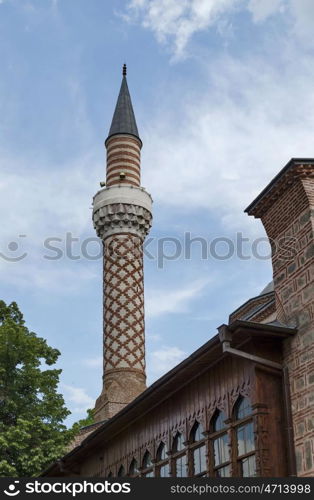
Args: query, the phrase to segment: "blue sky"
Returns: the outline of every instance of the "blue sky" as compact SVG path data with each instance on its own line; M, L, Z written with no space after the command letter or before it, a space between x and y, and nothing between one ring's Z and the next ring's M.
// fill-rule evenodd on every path
M29 327L62 352L59 365L63 370L60 389L73 413L68 422L82 417L101 391L102 317L102 261L93 257L99 250L96 240L86 244L86 239L95 237L91 219L91 200L105 174L104 140L108 132L121 80L121 67L125 61L128 66L128 81L143 146L142 159L143 184L154 198L153 240L148 249L156 258L146 257L145 270L147 355L148 379L150 383L210 338L233 310L248 298L259 293L271 278L270 259L256 259L250 250L253 242L266 235L260 223L244 214L243 210L291 157L313 156L314 106L314 74L313 39L314 3L310 0L137 0L0 0L0 172L0 209L2 214L0 229L0 297L8 302L17 301ZM193 242L190 259L183 255L159 265L155 253L165 237L183 242L186 232L209 243L225 237L229 243L219 242L215 248L220 256L228 250L239 232L250 241L244 244L245 260L235 252L229 259L219 259L211 254L201 259L200 243ZM59 238L53 243L60 249L61 259L51 260L56 254L43 246L47 238ZM72 243L72 255L65 251L67 233L79 240ZM173 255L174 243L163 244L168 255ZM267 254L266 244L260 243L260 254ZM81 255L85 245L91 258ZM9 261L25 254L25 258L14 262Z

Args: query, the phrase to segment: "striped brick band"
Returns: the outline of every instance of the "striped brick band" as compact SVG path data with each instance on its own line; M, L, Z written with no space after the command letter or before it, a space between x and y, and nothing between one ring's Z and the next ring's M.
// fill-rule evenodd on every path
M107 186L111 186L119 184L128 184L140 187L140 162L141 142L137 138L126 135L116 135L109 138L106 143L107 153L107 175L106 180Z

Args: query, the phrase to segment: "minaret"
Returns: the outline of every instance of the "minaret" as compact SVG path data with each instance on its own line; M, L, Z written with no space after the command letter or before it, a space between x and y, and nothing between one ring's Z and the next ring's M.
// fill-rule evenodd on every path
M103 350L104 365L103 372L103 388L95 406L95 418L97 422L110 418L142 392L146 387L145 357L144 308L143 264L143 242L150 229L152 217L151 211L152 201L151 197L140 184L140 158L142 142L139 136L126 78L126 65L124 65L122 82L108 137L105 142L107 153L106 186L95 194L93 204L93 219L95 230L103 242L103 311L104 327Z

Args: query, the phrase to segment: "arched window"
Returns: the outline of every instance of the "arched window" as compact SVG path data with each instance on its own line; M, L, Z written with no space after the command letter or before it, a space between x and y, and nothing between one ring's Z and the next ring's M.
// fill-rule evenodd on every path
M118 471L118 477L122 477L125 476L125 470L123 465L121 465Z
M129 476L132 477L137 477L139 473L137 460L134 458L133 458L130 465L129 470Z
M167 458L167 448L165 444L166 443L161 442L158 448L157 453L157 457L156 455L157 461L166 460Z
M190 437L192 442L197 442L203 439L204 439L203 430L203 428L201 424L196 421L191 431L191 435Z
M252 417L252 408L249 399L240 397L235 406L234 415L235 420L241 422L235 427L237 444L237 455L239 470L239 475L243 477L252 477L256 476L255 444L254 441L254 431Z
M150 453L146 450L146 451L143 458L142 465L142 470L143 468L142 475L144 477L154 477L153 466L153 465Z
M172 475L176 477L187 477L187 468L186 453L185 449L184 440L182 434L178 432L175 437L173 441L172 452L173 454Z
M161 442L158 448L156 457L157 463L157 476L160 477L169 477L170 473L169 463L168 459L167 450L165 443Z
M252 410L251 406L250 401L248 398L240 397L237 402L235 406L235 409L236 419L242 419L252 414Z
M173 452L178 452L184 450L185 447L184 442L183 436L181 433L177 433L174 439L173 444Z
M192 455L193 461L193 476L204 476L207 470L206 457L206 450L205 439L202 426L199 422L196 421L192 428L190 436L190 447Z
M213 439L214 461L214 472L216 477L230 477L230 461L229 440L228 435L226 431L226 426L225 422L226 418L225 414L221 411L217 410L214 415L212 421L212 432L219 434Z

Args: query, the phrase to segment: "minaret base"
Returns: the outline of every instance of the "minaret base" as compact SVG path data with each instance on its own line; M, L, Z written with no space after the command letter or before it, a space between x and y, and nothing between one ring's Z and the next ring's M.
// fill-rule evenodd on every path
M96 400L94 411L94 418L95 422L98 422L110 419L132 401L146 389L146 378L144 374L138 371L120 370L115 370L114 373L106 373L106 379L102 393Z

